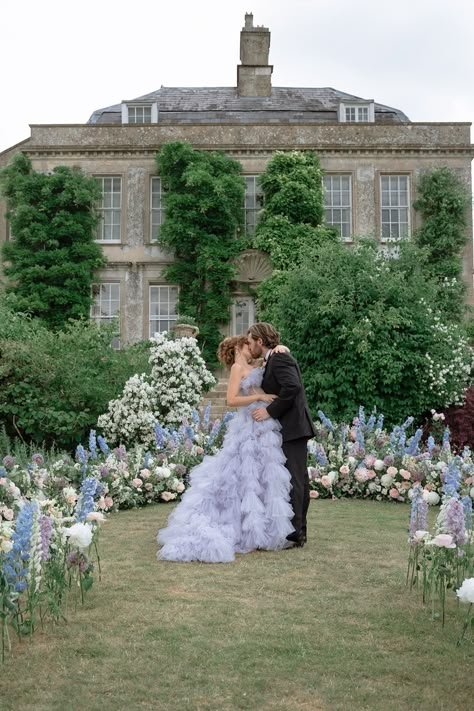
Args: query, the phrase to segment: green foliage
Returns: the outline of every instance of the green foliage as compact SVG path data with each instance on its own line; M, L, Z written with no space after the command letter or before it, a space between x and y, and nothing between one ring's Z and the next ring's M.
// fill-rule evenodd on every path
M15 308L40 318L49 327L55 329L63 327L70 318L88 317L91 301L91 287L94 271L105 264L101 248L94 240L94 229L97 219L94 207L101 194L95 180L67 167L56 167L49 175L33 171L29 158L22 154L17 154L10 165L0 172L0 188L7 201L7 214L14 239L2 245L2 257L5 262L4 271L10 282L6 289L15 296Z
M180 142L165 144L157 157L157 166L165 191L164 201L166 210L165 220L160 232L160 243L173 251L175 261L167 269L167 279L179 287L179 314L196 318L200 331L199 337L206 361L212 365L216 364L216 350L220 337L219 325L228 322L233 280L236 272L231 260L243 249L243 241L237 237L243 218L244 181L240 174L241 168L240 164L221 153L194 150L190 145Z
M418 417L428 409L444 406L454 392L459 395L467 379L465 367L470 355L457 326L445 326L436 309L437 287L435 282L426 278L423 253L410 244L402 245L400 259L386 259L379 254L375 243L367 240L352 250L340 243L323 245L307 251L302 265L289 273L272 308L274 322L300 364L309 401L313 410L321 409L334 419L348 419L363 403L369 411L374 407L384 413L389 424L400 422L409 414ZM460 350L453 368L454 350L459 346ZM446 381L440 389L441 378Z
M459 320L463 316L466 287L461 277L462 271L462 253L467 240L466 221L467 210L470 204L470 199L465 185L461 179L454 171L445 167L428 171L422 175L417 186L418 196L414 204L415 209L419 211L423 219L423 224L414 236L414 242L427 251L427 267L430 274L436 277L439 283L439 306L450 318Z
M91 428L95 427L99 415L107 409L108 402L120 393L126 380L134 373L148 371L148 347L142 343L116 352L110 346L112 334L110 330L97 327L95 323L83 320L71 321L63 330L53 333L38 320L13 312L3 300L0 304L0 421L9 436L19 435L27 442L48 447L55 446L71 450L81 441L85 441Z

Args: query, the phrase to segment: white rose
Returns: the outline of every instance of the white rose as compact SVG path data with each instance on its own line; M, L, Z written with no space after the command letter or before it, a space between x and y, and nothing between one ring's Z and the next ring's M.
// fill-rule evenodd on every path
M348 462L350 466L355 466L355 465L357 461L355 457L351 456L348 457Z
M392 475L385 473L387 474L382 475L380 480L383 487L388 489L389 488L390 488L394 480Z
M474 603L474 578L470 578L464 580L461 586L456 593L459 599L463 602L470 603L468 604Z
M384 464L383 460L379 459L376 459L374 463L373 467L376 471L380 471L383 470L384 466Z
M64 535L69 538L71 545L80 548L86 548L92 543L92 530L87 524L77 523L69 528L64 530Z
M433 491L429 491L425 490L423 493L423 499L430 505L434 506L438 504L440 500L440 496L435 492Z
M473 486L470 490L470 495L473 500L474 498L474 488Z

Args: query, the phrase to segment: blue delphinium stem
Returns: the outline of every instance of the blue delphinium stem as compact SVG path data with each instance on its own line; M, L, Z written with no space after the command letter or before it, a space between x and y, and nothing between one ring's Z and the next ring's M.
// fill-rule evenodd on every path
M80 494L77 504L75 513L75 517L78 522L84 522L89 514L94 510L94 497L98 491L98 481L93 477L89 477L84 479L81 485Z
M89 436L89 453L91 458L93 459L97 459L97 443L96 432L95 430L91 430Z
M110 450L104 437L100 435L99 435L97 439L99 447L102 453L106 456L108 456L110 452Z

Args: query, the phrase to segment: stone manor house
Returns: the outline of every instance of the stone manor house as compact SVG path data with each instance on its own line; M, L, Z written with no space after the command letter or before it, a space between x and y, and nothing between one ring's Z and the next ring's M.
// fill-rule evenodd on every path
M177 288L165 281L163 270L170 256L159 247L159 232L164 218L160 177L156 173L155 154L165 142L181 140L203 150L222 150L241 163L246 189L244 210L246 231L254 232L261 201L257 179L275 150L312 150L319 156L324 172L326 221L338 227L342 240L350 244L354 235L369 235L383 244L411 234L420 220L412 207L419 172L444 165L454 169L471 189L471 156L470 123L414 123L400 110L330 88L272 87L272 66L269 62L270 32L263 26L254 26L252 13L246 15L240 38L240 61L236 87L159 88L151 93L94 111L86 125L31 125L31 137L0 154L0 167L6 165L16 152L22 151L31 158L34 170L49 171L57 165L78 166L87 174L95 176L102 189L101 216L97 236L109 263L96 277L92 317L103 322L119 316L121 342L132 342L148 338L154 332L170 329L176 319ZM253 249L240 255L228 333L244 333L254 318L254 304L247 287L257 284L271 272L265 255ZM472 218L464 261L464 277L470 286L469 299L473 303ZM4 205L0 203L0 242L9 238Z

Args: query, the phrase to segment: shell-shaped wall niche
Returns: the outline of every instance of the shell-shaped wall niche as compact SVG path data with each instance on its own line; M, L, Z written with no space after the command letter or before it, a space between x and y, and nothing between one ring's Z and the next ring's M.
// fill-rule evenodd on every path
M235 258L235 262L238 272L235 280L244 283L258 284L271 275L272 270L269 258L265 253L258 250L249 249L241 253Z

